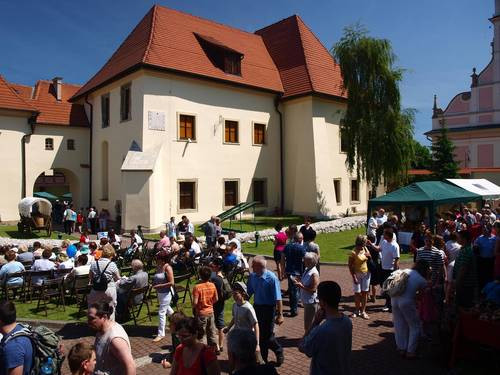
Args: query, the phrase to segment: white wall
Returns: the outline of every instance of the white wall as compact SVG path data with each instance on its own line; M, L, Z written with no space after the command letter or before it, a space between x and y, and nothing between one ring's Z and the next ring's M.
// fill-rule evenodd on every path
M19 117L22 113L6 112L0 113L0 159L3 181L0 185L0 221L15 221L19 220L19 215L17 206L21 198L22 192L21 140L23 135L29 132L28 116Z

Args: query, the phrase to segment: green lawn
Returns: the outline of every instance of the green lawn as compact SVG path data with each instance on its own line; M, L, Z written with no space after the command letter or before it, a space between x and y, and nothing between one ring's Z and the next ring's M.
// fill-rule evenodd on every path
M316 241L320 247L321 257L321 262L330 262L347 263L348 257L354 246L354 242L357 235L366 233L366 229L364 228L353 229L353 230L331 233L321 233L317 235ZM273 244L271 241L261 242L257 248L254 244L243 243L243 251L247 253L273 256ZM400 259L404 260L411 259L411 256L407 254L402 254Z
M30 233L22 233L18 232L17 226L0 225L0 237L14 238L19 239L48 239L46 238L54 239L58 239L60 234L62 236L61 239L69 239L74 240L79 238L62 233L58 231L53 231L50 237L46 236L46 230L35 231Z

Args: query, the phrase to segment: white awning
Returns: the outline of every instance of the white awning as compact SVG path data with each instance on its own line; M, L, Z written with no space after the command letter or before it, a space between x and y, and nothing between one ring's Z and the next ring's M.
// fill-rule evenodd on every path
M500 199L500 187L486 179L446 179L451 183L468 191L481 195L485 199Z

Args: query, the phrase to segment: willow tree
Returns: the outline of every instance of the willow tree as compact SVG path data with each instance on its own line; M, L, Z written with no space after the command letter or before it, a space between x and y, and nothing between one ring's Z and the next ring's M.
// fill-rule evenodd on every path
M341 135L346 149L346 166L351 174L356 169L357 176L363 178L374 187L380 183L398 185L406 181L407 173L413 159L413 132L414 110L402 109L399 85L402 79L402 70L394 67L395 57L389 40L369 37L367 31L357 26L344 28L344 35L334 46L332 51L342 71L344 89L348 95L347 108L340 124Z

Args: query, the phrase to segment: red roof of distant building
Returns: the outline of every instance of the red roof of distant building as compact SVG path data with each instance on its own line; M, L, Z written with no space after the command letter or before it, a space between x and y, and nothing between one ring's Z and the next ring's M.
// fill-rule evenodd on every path
M340 68L332 56L299 16L294 15L255 32L262 36L267 48L279 70L284 90L284 98L313 93L323 94L346 98L346 94L343 90L343 83Z
M89 127L89 123L83 105L79 104L70 103L69 100L81 86L65 83L61 83L61 101L56 100L55 89L51 81L41 80L37 81L34 88L29 86L6 82L0 75L0 107L11 109L20 109L38 112L35 123L40 124Z
M4 78L0 74L0 108L6 109L26 111L36 112L36 108L30 104L18 94Z
M36 83L32 101L33 104L40 112L36 120L36 124L42 124L89 127L89 123L83 105L79 104L70 103L69 100L82 86L65 83L62 83L61 87L62 93L61 101L57 101L54 87L51 81L40 80Z
M328 51L298 16L293 16L253 33L247 32L178 11L155 5L144 17L99 71L75 94L71 100L78 98L142 67L164 70L182 74L187 74L279 93L287 97L311 93L318 93L345 98L346 94L342 90L342 81L340 69ZM212 62L199 42L206 41L220 48L241 54L241 76L226 73Z

